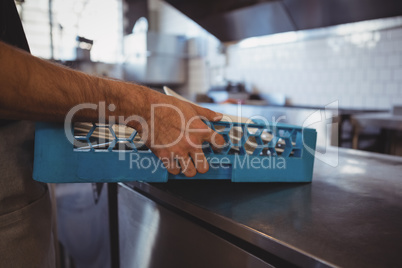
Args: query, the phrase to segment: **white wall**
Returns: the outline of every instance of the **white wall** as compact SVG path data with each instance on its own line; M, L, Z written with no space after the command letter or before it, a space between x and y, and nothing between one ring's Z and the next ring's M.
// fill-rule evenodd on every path
M270 45L251 48L230 47L228 53L228 64L224 70L228 79L240 79L253 84L261 92L281 92L287 95L292 103L299 105L324 105L339 99L339 106L345 108L388 109L395 104L402 104L402 27L397 29L359 33L345 36L331 37L278 45Z
M296 105L321 106L339 99L339 106L343 108L389 109L396 104L402 105L402 27L385 30L361 30L357 33L340 36L330 36L281 44L259 45L252 48L246 48L239 45L229 45L226 54L219 53L219 41L190 19L162 0L151 0L150 7L159 31L170 34L185 35L189 38L189 68L187 84L180 91L190 98L197 93L205 93L211 85L218 83L223 78L246 82L262 93L285 93L290 102ZM49 57L49 45L47 11L47 0L25 0L23 14L24 26L33 54L46 58ZM115 25L107 30L120 34L122 29L114 20L121 19L118 11L120 0L105 0L103 5L112 5L110 9L99 14L96 18L107 24ZM111 54L103 53L95 60L112 62L119 56L118 45L120 40L117 35L115 39L100 42L112 50ZM77 0L69 3L70 11L77 12L82 9L83 0ZM61 40L58 36L59 32L55 28L55 41L56 47ZM55 20L63 21L62 13L55 12ZM99 29L105 29L96 25L96 20L84 24L95 23L90 26ZM89 1L89 5L97 5L99 1ZM87 9L88 13L95 9ZM55 6L61 1L55 1ZM394 19L401 21L401 17ZM109 17L106 12L111 12Z
M160 31L183 34L195 33L202 41L207 52L192 57L189 62L189 78L186 87L188 95L192 96L197 93L205 93L211 85L219 82L223 78L245 82L251 85L260 92L267 93L283 93L288 97L290 102L296 105L317 106L322 106L337 100L341 108L374 109L389 109L396 104L402 105L402 27L386 30L364 30L366 25L371 26L379 22L384 24L381 19L371 23L351 24L349 28L358 28L358 32L340 36L329 36L280 44L261 45L251 48L245 48L237 44L228 46L226 57L218 52L219 42L199 26L171 6L159 0L155 0L161 2ZM402 18L386 19L387 24L395 25L395 21L400 22Z

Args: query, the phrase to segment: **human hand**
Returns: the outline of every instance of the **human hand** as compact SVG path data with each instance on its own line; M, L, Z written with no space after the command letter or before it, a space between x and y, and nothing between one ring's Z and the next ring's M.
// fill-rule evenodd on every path
M202 149L203 142L209 142L213 147L218 148L224 145L225 141L223 137L208 127L202 120L214 121L218 121L222 118L222 114L217 113L205 108L200 107L173 97L154 92L149 95L149 109L145 109L144 116L147 128L141 127L139 132L145 143L153 152L157 156L162 160L169 173L178 174L181 170L184 175L190 177L195 176L197 172L204 173L209 170L209 166Z

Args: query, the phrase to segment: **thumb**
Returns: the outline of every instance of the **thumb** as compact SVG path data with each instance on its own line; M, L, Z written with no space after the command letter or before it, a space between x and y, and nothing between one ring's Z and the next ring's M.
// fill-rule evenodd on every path
M196 106L196 112L197 112L199 116L203 116L204 117L210 121L219 121L222 119L223 115L223 114L216 112L213 111L209 109L198 106Z

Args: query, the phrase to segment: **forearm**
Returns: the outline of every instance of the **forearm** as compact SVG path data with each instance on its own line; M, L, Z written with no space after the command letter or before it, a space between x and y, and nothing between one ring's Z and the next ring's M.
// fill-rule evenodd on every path
M109 104L114 104L117 108L113 111L106 110L106 119L110 116L126 116L135 115L146 116L148 107L145 107L149 96L156 93L144 87L137 85L92 76L45 61L0 42L0 117L11 119L26 119L48 121L63 121L69 110L78 104L87 103L99 104L101 102L105 102L107 108ZM99 120L99 112L90 108L77 112L76 119L95 122Z
M28 119L40 121L58 121L62 122L73 108L80 104L89 103L93 106L104 103L104 114L100 113L98 109L80 109L74 114L73 121L98 122L123 123L135 128L140 134L145 143L163 162L170 173L177 174L181 170L187 176L194 176L197 171L204 173L208 170L208 164L201 148L204 141L214 145L224 146L225 142L224 138L209 128L201 119L206 119L212 121L220 120L222 115L206 109L151 90L145 87L133 84L91 76L39 59L19 50L0 42L0 118L13 119ZM158 112L151 113L152 104L158 105ZM114 118L114 122L108 121L110 117ZM128 118L135 119L127 123Z

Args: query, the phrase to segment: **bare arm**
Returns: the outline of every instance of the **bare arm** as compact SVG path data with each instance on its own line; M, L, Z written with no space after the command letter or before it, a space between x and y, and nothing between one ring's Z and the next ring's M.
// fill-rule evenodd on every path
M183 167L188 167L181 171L188 176L196 175L196 169L202 173L208 171L208 166L201 149L195 147L205 141L214 142L221 146L224 142L223 138L212 131L201 121L200 115L212 121L221 119L221 115L204 108L198 107L135 84L95 77L48 62L35 57L0 41L0 118L15 119L26 119L40 121L63 121L70 109L81 103L94 103L105 102L107 108L111 103L117 108L113 111L106 110L106 121L111 116L122 116L126 118L135 115L144 119L149 128L145 128L135 120L128 124L139 131L141 135L148 138L145 142L158 157L171 160L164 163L169 172L176 174L180 172L180 167L176 165L176 157ZM76 114L75 120L80 121L95 122L99 121L97 110L85 109ZM152 133L154 133L154 144L171 144L161 148L154 146L151 140ZM161 104L152 115L151 104ZM169 107L173 106L181 111L181 115ZM192 131L188 128L182 126L188 126L192 129L204 131ZM193 158L194 165L190 160L189 155Z
M1 94L0 103L0 117L14 119L23 119L59 121L64 120L65 116L70 109L78 104L87 102L96 103L103 101L117 105L121 102L121 96L126 96L129 94L135 95L135 105L131 105L130 113L139 114L144 107L147 100L147 94L152 93L146 88L141 86L110 80L88 75L81 72L76 71L42 60L20 50L0 42L0 90ZM98 120L96 111L86 111L86 114L80 116L87 120L91 121ZM122 104L126 104L131 100L127 100ZM123 106L122 109L118 112L123 112Z

